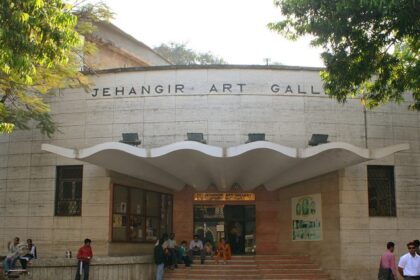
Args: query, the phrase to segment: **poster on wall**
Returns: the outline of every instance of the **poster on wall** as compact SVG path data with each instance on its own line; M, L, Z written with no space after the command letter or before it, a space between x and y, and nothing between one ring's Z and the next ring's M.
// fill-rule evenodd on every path
M321 195L320 193L314 194L297 197L292 198L292 241L318 241L322 240L322 212Z

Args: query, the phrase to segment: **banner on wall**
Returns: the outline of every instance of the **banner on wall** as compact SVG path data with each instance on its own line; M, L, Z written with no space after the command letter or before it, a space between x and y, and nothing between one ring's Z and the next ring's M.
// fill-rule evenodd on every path
M292 241L318 241L322 240L322 214L321 210L322 208L321 195L320 193L314 194L297 197L292 198Z

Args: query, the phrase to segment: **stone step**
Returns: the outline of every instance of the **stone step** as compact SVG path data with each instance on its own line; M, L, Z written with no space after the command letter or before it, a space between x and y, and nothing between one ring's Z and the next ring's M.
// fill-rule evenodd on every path
M194 280L220 280L224 279L228 280L236 280L240 279L253 280L260 279L262 278L258 275L198 275L178 276L173 276L171 275L169 276L165 274L164 277L165 280L170 280L174 279L181 280L179 279L185 280L183 279Z
M329 276L325 273L315 264L310 260L309 256L279 255L249 255L245 256L234 256L226 264L218 263L211 259L206 259L205 264L200 264L199 259L195 258L195 263L189 268L179 264L179 268L174 270L167 270L164 275L164 280L206 280L210 279L219 280L229 279L242 280L255 279L274 280L328 280Z
M313 280L328 280L330 279L328 275L319 275L293 274L285 274L279 275L276 274L272 275L263 275L259 278L262 279L264 279L269 280L267 279L274 280L287 280L285 279L292 280L308 279Z
M318 268L319 269L304 269L296 268L292 269L274 268L259 268L259 271L263 274L268 274L272 273L281 274L316 274L323 273L323 271Z
M270 268L275 269L279 268L286 269L296 269L294 268L303 269L315 269L319 268L319 266L315 264L311 263L300 264L292 263L280 263L276 264L263 264L265 265L260 264L256 264L257 268L258 267L269 269Z
M255 259L259 260L270 259L277 259L275 260L284 259L308 259L309 261L310 257L307 255L276 255L272 254L274 255L254 255Z
M255 258L253 257L243 257L241 258L237 257L233 257L228 261L237 262L254 262L255 260ZM208 257L205 258L205 262L211 261L210 262L216 261L216 259L208 256ZM196 263L200 263L200 259L198 258L193 258L193 262Z
M295 259L288 259L286 260L256 260L254 261L258 264L312 264L314 263L309 260L301 259L303 260Z
M232 255L231 258L234 259L255 259L256 255ZM201 256L195 255L194 254L193 259L195 259L199 260ZM211 258L211 256L210 255L206 255L206 258ZM270 256L268 255L262 255L265 256Z
M230 275L234 274L237 275L247 273L259 273L259 270L257 269L236 270L222 270L224 269L210 270L212 269L206 270L200 269L194 270L192 269L188 271L176 270L172 271L165 272L172 275L177 274L184 274L188 273L190 275L201 274L216 275L214 274L226 275Z
M254 261L239 261L229 260L228 259L227 264L234 266L247 266L251 265L257 266L257 263ZM204 264L202 264L198 261L199 262L194 262L192 263L192 267L194 267L204 265L206 266L223 265L223 261L219 261L219 263L213 260L209 260L209 261L206 260ZM180 265L183 266L183 264Z
M301 276L297 275L264 276L256 275L251 275L235 276L231 275L227 276L220 275L214 276L208 276L202 275L194 276L190 275L186 276L186 275L174 276L164 274L164 280L220 280L224 279L228 280L249 279L255 280L259 279L270 280L329 280L329 276L313 276L309 277L305 275Z

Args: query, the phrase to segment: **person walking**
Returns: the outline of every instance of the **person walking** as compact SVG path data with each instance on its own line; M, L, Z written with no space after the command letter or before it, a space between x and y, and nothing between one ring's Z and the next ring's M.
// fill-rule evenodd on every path
M394 252L395 244L392 242L388 242L387 245L387 249L382 255L380 259L380 265L378 275L378 280L398 280L397 271L395 261L395 257L393 253Z
M91 240L87 238L87 239L84 240L84 245L79 249L77 254L78 264L75 280L80 280L82 274L84 275L83 280L88 280L89 278L89 268L90 262L93 256L91 245Z
M410 242L407 244L408 252L408 253L402 256L401 257L399 261L398 268L399 273L403 276L403 279L408 280L420 280L420 257L416 252L416 247L414 243L415 242Z
M158 242L154 249L154 258L156 266L156 280L162 280L164 272L165 258L165 254L162 245L164 243L164 239L162 237Z

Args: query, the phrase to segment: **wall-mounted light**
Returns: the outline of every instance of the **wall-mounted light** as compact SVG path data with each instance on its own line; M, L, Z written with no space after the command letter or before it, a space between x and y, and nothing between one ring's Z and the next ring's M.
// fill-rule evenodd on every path
M328 134L312 134L310 141L309 139L308 145L312 146L316 146L322 144L328 143Z
M139 140L139 138L138 133L122 133L122 140L119 142L135 146L137 146L141 144L141 140Z
M259 141L265 141L265 133L249 133L248 136L248 140L245 142L247 143Z
M204 140L203 133L189 133L191 132L187 133L187 140L190 141L194 141L199 142L205 144L206 144L206 140Z

